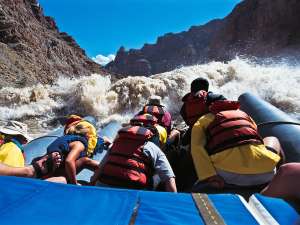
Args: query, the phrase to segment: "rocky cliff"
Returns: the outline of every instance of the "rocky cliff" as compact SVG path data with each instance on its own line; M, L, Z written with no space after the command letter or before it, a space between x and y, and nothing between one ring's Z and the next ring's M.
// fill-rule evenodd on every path
M300 0L245 0L238 4L235 8L227 17L221 20L214 20L202 26L194 26L185 32L174 34L170 33L158 38L156 43L152 45L146 44L140 49L133 49L126 51L122 46L117 53L115 60L106 66L107 69L116 73L127 75L147 75L159 73L172 70L183 65L190 65L207 62L213 60L230 60L238 55L262 57L288 56L292 55L299 59L300 53Z
M0 88L4 86L23 86L37 82L48 83L52 83L59 75L71 76L88 75L92 73L104 73L103 69L97 64L87 57L85 53L71 36L64 32L60 32L53 18L44 16L43 10L36 0L0 0L0 78L1 76Z

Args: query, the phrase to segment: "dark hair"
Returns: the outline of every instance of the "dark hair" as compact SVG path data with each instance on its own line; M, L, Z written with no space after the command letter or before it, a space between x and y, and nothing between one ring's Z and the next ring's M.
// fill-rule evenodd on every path
M196 93L201 90L208 91L209 85L209 83L207 79L200 77L192 81L191 86L191 91L192 93Z

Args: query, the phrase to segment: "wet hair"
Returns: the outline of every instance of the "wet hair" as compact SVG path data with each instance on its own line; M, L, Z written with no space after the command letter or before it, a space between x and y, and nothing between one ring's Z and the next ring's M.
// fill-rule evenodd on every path
M201 90L208 91L209 85L209 83L207 79L200 77L192 81L191 86L191 91L192 93L196 93Z

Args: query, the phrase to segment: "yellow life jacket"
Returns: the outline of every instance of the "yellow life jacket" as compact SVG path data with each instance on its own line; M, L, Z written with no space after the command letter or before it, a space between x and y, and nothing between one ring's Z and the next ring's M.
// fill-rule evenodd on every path
M88 141L87 155L88 157L92 157L93 154L97 144L97 132L95 127L89 122L82 119L83 120L79 120L67 125L67 126L65 129L65 134L73 134L82 135L86 137Z

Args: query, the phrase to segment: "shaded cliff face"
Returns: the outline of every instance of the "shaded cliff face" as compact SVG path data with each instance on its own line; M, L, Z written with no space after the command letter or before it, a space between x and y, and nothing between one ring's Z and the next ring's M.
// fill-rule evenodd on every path
M246 55L262 57L283 56L300 56L300 0L246 0L237 6L228 17L225 18L223 27L215 34L214 38L210 43L210 47L214 49L210 53L210 57L214 59L217 58L226 59L234 57L237 53Z
M121 46L114 61L108 64L106 68L111 71L126 75L149 75L169 71L181 66L207 62L213 60L229 60L239 55L262 57L285 56L291 55L295 56L300 55L300 0L245 0L235 7L232 13L222 20L214 20L202 26L195 26L184 32L176 34L167 34L158 38L156 44L151 45L145 44L140 50L132 49L127 51Z
M170 33L158 38L156 44L145 44L140 50L134 49L127 51L122 47L118 50L115 60L107 65L106 68L110 71L121 74L128 75L150 75L172 70L179 66L186 65L190 65L200 63L206 60L206 56L210 50L209 45L208 44L215 34L215 33L219 31L222 26L222 20L214 20L203 26L193 26L188 31L175 34Z
M38 82L45 83L51 83L60 75L70 76L89 75L92 73L103 73L103 69L87 57L85 53L71 36L63 32L59 32L55 22L51 17L47 17L43 15L43 11L36 0L0 0L0 78L1 76L0 88L4 86L24 86Z

